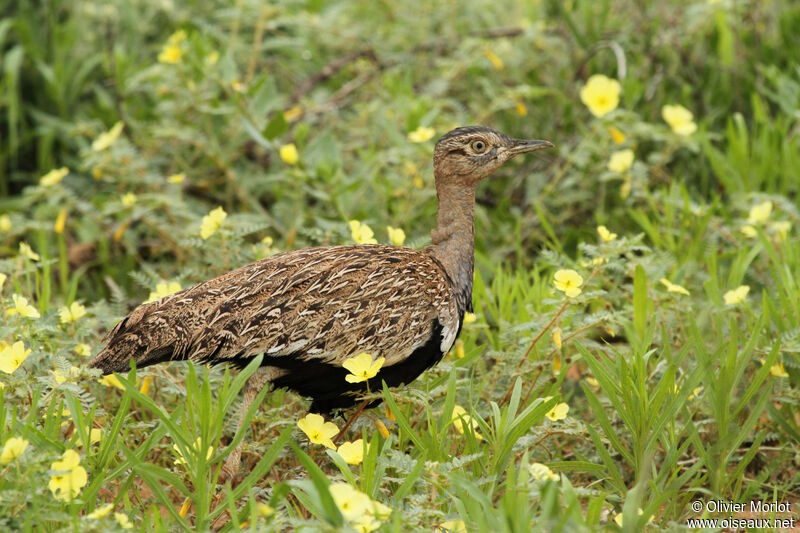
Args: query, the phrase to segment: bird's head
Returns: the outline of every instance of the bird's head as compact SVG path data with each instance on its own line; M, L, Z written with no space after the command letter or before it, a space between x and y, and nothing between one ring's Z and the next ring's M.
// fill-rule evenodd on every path
M515 155L554 146L547 140L525 140L511 138L501 132L485 126L468 126L454 129L439 139L434 150L434 171L437 178L453 179L465 184L475 185L479 181L487 177Z

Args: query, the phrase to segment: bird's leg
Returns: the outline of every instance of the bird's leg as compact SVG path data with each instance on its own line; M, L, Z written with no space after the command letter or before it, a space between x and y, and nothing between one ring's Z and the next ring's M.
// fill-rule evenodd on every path
M239 421L237 425L235 436L241 431L246 431L245 422L246 416L252 403L260 390L269 380L272 374L272 368L268 367L260 367L247 381L244 388ZM223 483L228 480L233 480L238 472L241 460L241 454L244 443L244 438L230 454L226 459L223 465L219 478L219 482Z
M354 413L347 421L343 428L339 432L332 440L334 443L338 442L341 438L358 418L367 406L373 400L367 399L362 402Z

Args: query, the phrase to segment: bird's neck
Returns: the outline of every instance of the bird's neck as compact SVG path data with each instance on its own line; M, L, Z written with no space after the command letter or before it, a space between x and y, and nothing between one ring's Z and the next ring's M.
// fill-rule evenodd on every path
M432 244L429 251L443 266L454 285L456 300L461 313L472 310L472 293L474 258L474 215L475 187L449 183L437 178L437 189L438 207L436 228L431 232Z

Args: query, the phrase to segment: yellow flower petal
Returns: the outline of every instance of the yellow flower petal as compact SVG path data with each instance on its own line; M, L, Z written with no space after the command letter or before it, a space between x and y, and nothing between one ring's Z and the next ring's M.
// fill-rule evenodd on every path
M562 402L556 405L546 414L547 418L553 421L557 421L565 419L569 410L568 404Z
M668 292L670 292L684 295L689 296L690 294L688 290L681 286L671 282L665 278L662 278L658 281L665 286Z
M596 229L598 234L602 240L602 241L607 243L612 241L617 238L617 234L609 231L607 227L603 225L599 225Z
M363 352L353 357L349 358L342 363L343 367L351 373L344 378L350 383L354 383L363 382L376 376L385 361L385 357L380 357L373 362L372 357L369 353Z
M5 345L0 352L0 371L10 374L22 365L25 360L31 352L30 348L26 350L23 341L16 341L12 346Z
M325 422L324 417L315 413L310 413L303 418L297 421L297 425L306 435L313 444L321 444L330 449L337 449L331 440L339 431L336 425L331 422Z
M533 463L529 466L529 471L533 479L537 481L549 481L547 480L557 481L560 479L560 475L553 472L550 468L545 465L537 462Z
M209 214L203 217L201 225L201 230L200 234L202 239L206 240L214 234L222 225L227 215L223 208L220 206L209 212Z
M352 442L346 442L339 446L337 453L344 459L346 463L353 465L359 465L363 460L363 439L358 439Z
M20 437L10 437L5 443L0 454L0 464L5 465L17 460L23 453L29 444L28 441Z
M124 127L124 123L120 121L113 125L112 128L106 132L100 134L93 142L91 146L93 151L102 151L110 147L119 137Z
M741 285L735 289L727 291L723 296L725 304L730 306L733 305L737 305L743 303L746 299L750 289L750 287L746 285Z
M281 160L285 163L289 165L294 165L298 163L299 159L299 154L295 144L292 143L281 146L279 152Z
M607 77L603 75L593 75L587 81L580 92L581 101L586 105L591 113L598 118L604 116L617 108L619 104L619 95L621 91L621 86L618 81Z
M62 167L60 168L51 170L40 178L40 185L44 187L49 187L57 184L61 182L65 176L69 174L69 169L66 167Z
M405 232L400 228L395 228L391 226L387 226L387 231L389 238L392 243L397 246L402 246L406 238Z
M608 170L621 174L627 172L631 167L635 158L633 150L629 149L616 151L611 154L608 164Z
M581 292L580 288L583 283L583 279L575 270L569 269L564 269L557 271L554 275L554 285L556 289L565 293L569 297L577 297Z
M662 107L662 118L669 125L673 132L679 135L686 136L690 135L696 131L697 127L692 113L687 109L680 105L666 105Z
M98 508L94 511L88 514L86 518L97 520L107 517L113 509L113 504L107 504Z
M417 143L423 143L431 139L435 134L435 129L428 127L424 127L420 126L415 130L408 133L408 138L410 142Z
M749 212L747 222L752 225L757 225L764 224L770 217L773 207L773 203L770 201L765 201L752 207Z
M362 224L359 220L352 220L348 223L349 225L352 239L358 244L377 244L377 241L374 237L374 233L370 227L366 224Z

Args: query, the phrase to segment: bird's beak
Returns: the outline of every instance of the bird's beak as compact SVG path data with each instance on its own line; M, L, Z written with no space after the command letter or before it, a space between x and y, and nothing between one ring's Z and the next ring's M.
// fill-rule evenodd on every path
M555 146L552 143L546 140L532 140L516 139L512 141L508 151L512 157L517 154L530 152L546 148L551 148Z

